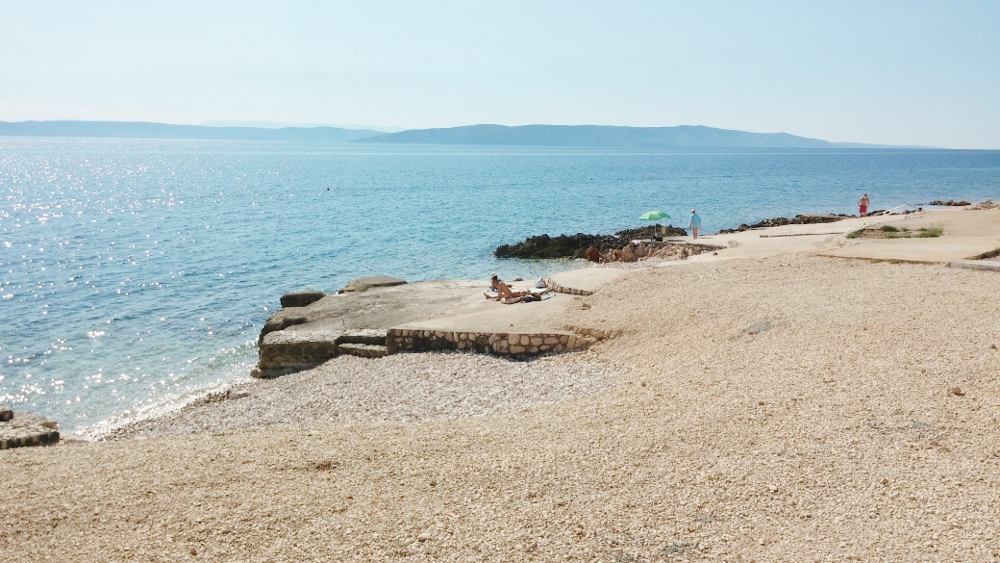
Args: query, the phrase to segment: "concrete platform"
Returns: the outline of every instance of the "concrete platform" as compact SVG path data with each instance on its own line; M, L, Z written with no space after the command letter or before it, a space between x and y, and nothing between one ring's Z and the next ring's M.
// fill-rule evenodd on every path
M387 352L454 349L520 357L585 348L598 340L603 334L598 327L568 327L561 321L569 310L580 307L584 292L588 294L625 274L619 269L587 268L576 272L557 274L563 288L576 294L553 292L542 301L508 304L486 298L482 292L489 287L487 280L439 280L387 287L374 287L364 291L327 296L305 307L289 307L276 312L262 329L258 365L253 374L258 377L273 377L312 367L343 353L370 356L381 355L383 348ZM532 282L513 282L513 290L526 289ZM352 344L379 346L377 350Z

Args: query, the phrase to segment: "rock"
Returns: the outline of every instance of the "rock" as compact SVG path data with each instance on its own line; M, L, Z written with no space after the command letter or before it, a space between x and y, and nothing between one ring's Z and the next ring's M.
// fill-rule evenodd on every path
M0 407L0 422L5 422L10 421L13 417L13 412L11 409L4 407Z
M948 389L948 393L951 395L958 396L965 396L965 392L958 386L954 386Z
M744 331L747 334L756 334L767 330L771 330L772 326L770 322L766 320L762 320L755 323L745 328Z
M950 200L946 201L938 200L930 201L930 205L949 206L968 206L973 204L967 201L960 201Z
M591 246L586 249L585 255L586 259L592 262L599 262L600 258L600 251L596 248Z
M398 278L386 276L368 276L349 281L344 288L340 290L341 293L358 292L362 292L370 288L379 287L385 287L401 285L407 283L406 281Z
M628 244L623 248L621 249L622 255L622 261L628 262L632 262L637 260L634 245Z
M281 306L284 308L291 307L304 307L326 296L322 291L310 290L285 293L280 299Z

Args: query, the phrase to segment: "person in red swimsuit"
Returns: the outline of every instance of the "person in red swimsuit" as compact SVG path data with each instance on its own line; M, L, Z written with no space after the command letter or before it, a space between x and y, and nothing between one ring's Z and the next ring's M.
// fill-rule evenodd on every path
M859 208L859 215L863 216L867 211L868 206L869 202L868 194L866 193L861 197L857 201Z

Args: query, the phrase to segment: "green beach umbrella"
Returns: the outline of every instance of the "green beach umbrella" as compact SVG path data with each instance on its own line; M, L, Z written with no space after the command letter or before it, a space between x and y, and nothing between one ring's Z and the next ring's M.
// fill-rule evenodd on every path
M669 214L657 210L649 211L645 213L640 216L640 220L658 220L664 218L670 218Z
M671 218L668 214L658 210L645 212L640 216L640 220L654 221L665 218Z

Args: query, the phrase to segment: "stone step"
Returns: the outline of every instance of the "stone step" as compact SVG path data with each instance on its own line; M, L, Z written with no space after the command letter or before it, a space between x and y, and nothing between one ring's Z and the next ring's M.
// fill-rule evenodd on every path
M391 353L385 345L357 343L345 343L339 345L339 350L341 354L351 355L368 358L377 358L387 356Z
M387 340L387 329L349 329L344 331L337 339L337 344L358 344L385 345Z
M52 444L57 443L60 438L57 423L39 415L31 413L10 411L11 417L0 423L0 450L11 448Z

